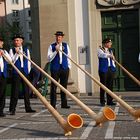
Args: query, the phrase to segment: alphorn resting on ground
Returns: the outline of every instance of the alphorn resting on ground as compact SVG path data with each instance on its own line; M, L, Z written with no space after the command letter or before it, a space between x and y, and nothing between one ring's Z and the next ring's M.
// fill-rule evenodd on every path
M83 123L83 119L77 114L73 113L68 116L67 120L64 119L50 104L46 99L45 97L41 95L41 94L30 82L18 69L13 63L14 62L9 61L7 57L6 56L5 54L4 56L5 58L12 66L17 72L20 76L25 82L32 90L45 106L52 115L57 121L64 130L65 137L66 136L70 135L72 134L72 130L74 130L74 129L82 127Z
M111 120L109 121L115 120L116 116L114 112L111 108L107 107L106 107L102 110L103 111L98 113L100 114L97 114L93 111L86 105L72 94L66 89L61 85L47 73L36 64L24 54L20 52L18 52L22 55L29 61L42 73L46 76L55 84L68 96L74 101L75 101L77 105L81 107L92 119L96 121L96 122L95 126L100 125L105 122L109 120Z
M118 96L105 86L99 81L95 78L88 72L85 70L79 65L71 58L66 54L62 51L60 50L58 51L60 51L66 56L80 69L88 76L98 85L104 90L108 93L106 94L108 94L118 102L119 102L121 106L127 110L138 122L140 118L140 109L136 110L133 108L128 104L120 98Z

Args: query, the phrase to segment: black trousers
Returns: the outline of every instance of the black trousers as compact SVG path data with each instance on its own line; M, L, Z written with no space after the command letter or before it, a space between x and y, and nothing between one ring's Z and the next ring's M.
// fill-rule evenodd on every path
M41 75L40 71L33 67L31 70L31 71L29 75L30 79L29 79L33 86L36 87L37 83L39 80ZM30 97L34 96L35 94L32 93L34 92L30 89L29 88L29 93Z
M20 89L20 82L22 85L24 99L25 109L26 111L31 109L30 105L29 94L29 88L28 86L22 79L19 75L13 75L12 80L11 96L10 101L10 106L9 110L10 112L12 111L16 111L16 107L18 100ZM29 75L26 75L26 78L29 79ZM25 75L23 71L22 73Z
M109 70L105 73L101 72L99 72L100 82L104 85L109 89L112 91L113 89L113 80L115 76L115 72L112 72L110 68L107 69ZM100 86L100 103L105 103L106 102L105 97L105 92ZM107 103L111 103L113 99L108 93L106 93L107 101Z
M0 114L2 114L5 106L5 97L6 97L5 93L6 89L6 81L7 81L5 77L2 75L0 77Z
M51 74L52 78L56 80L56 81L60 80L60 84L65 88L67 88L67 85L69 73L69 69L65 70L62 68L61 68L56 72L52 71ZM50 96L51 104L54 108L56 105L57 98L56 91L57 87L52 81L51 83L51 89ZM67 106L67 98L64 92L62 91L60 92L61 96L61 106Z

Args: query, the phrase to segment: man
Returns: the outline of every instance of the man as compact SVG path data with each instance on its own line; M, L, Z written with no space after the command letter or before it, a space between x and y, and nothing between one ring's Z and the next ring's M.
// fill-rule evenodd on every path
M105 38L107 39L104 39L102 43L103 43L103 47L100 47L98 50L99 66L99 70L98 70L99 72L100 82L104 85L109 89L112 91L113 89L113 79L115 75L116 68L115 64L113 60L114 57L111 49L112 43L111 39L109 38ZM106 103L105 96L105 92L101 87L100 90L100 102L101 106L105 106L105 101ZM113 98L108 94L106 94L107 98L107 105L115 105L117 104L113 102Z
M8 76L7 71L7 63L8 65L6 58L5 59L4 55L9 59L7 60L11 61L11 57L9 55L6 50L3 49L4 40L0 37L0 117L5 117L4 109L5 105L5 97L6 85L6 81Z
M27 79L29 79L29 75L31 68L31 63L19 53L19 50L22 54L23 53L23 51L30 60L30 53L29 49L25 47L23 49L23 43L24 37L22 35L18 34L16 34L13 38L13 42L14 46L9 52L13 62L18 69L22 72ZM32 110L30 106L29 93L29 87L27 85L19 75L16 71L17 70L13 69L12 74L12 87L11 92L10 105L9 112L10 110L10 115L15 115L16 107L18 99L18 97L20 89L20 82L22 85L25 106L25 110L27 113L31 113L36 111L34 110Z
M63 41L64 33L61 31L57 31L55 34L56 38L56 42L50 45L48 49L48 59L50 63L51 61L50 68L52 78L54 78L57 82L60 78L60 84L65 88L67 88L68 77L69 75L69 70L71 67L71 63L69 59L61 52L62 51L66 53L70 58L71 56L71 55L68 43L62 42ZM51 104L55 109L56 107L56 86L52 81L51 83L51 89L50 96ZM67 105L67 99L65 93L61 91L61 108L69 108L71 107ZM60 51L58 50L62 50Z

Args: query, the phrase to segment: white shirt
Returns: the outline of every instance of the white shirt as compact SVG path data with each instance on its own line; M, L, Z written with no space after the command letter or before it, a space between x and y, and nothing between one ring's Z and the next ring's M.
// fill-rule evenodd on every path
M10 49L9 53L11 57L14 64L15 64L15 63L18 59L20 57L21 64L21 68L23 68L24 67L23 56L24 55L16 53L14 54L12 49ZM28 61L28 73L30 73L31 69L31 63L32 62ZM31 59L29 49L27 49L27 56L30 60L30 57ZM23 52L24 54L23 50L23 46L21 46L20 45L19 50L22 54ZM26 58L25 57L25 59L26 59Z
M23 55L21 54L19 54L20 59L21 63L21 67L23 68L24 67L23 60ZM23 48L21 47L23 46L19 47L19 50L22 54L23 52Z
M50 62L54 59L57 54L57 52L58 51L54 51L53 53L52 48L52 46L50 45L48 49L48 61ZM63 51L63 47L61 42L60 44L60 48L58 49L62 50L58 52L59 53L59 57L60 59L59 63L62 64L62 52L60 52ZM67 43L67 47L68 53L67 55L70 57L71 57L70 48L69 50L69 46ZM67 58L68 62L68 68L71 69L71 62L69 58Z
M0 56L0 67L2 73L4 69L4 61L2 56Z
M31 69L31 63L32 62L28 61L28 73L30 73ZM30 61L31 58L30 53L28 48L27 50L27 56Z
M140 64L140 54L139 52L138 61Z
M15 64L15 63L18 59L20 55L17 53L14 54L12 49L10 49L9 53L11 57L14 64ZM23 58L20 58L21 63L23 63Z

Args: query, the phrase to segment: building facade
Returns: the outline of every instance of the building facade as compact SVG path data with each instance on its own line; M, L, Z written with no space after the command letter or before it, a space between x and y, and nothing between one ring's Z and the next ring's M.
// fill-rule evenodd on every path
M31 43L32 39L31 26L31 16L30 7L29 0L5 0L5 9L6 17L6 21L12 25L16 26L21 28L22 29L21 33L22 32L25 38L25 42L27 42Z
M85 70L89 72L93 77L99 80L98 71L98 65L97 50L100 45L102 45L102 39L106 37L110 37L113 42L113 47L116 58L118 61L138 78L140 77L139 68L140 70L140 65L138 62L138 56L140 49L140 45L139 41L140 37L140 0L110 0L106 1L100 0L39 0L30 0L32 15L32 32L33 36L32 40L33 44L33 49L34 61L38 64L43 68L47 62L47 50L49 46L55 39L54 33L60 30L65 33L65 40L69 43L72 54L72 59ZM76 87L79 89L80 93L94 93L99 92L99 86L74 65L72 65L70 77L74 80ZM116 77L114 81L114 91L123 91L138 90L140 89L118 66L117 68Z
M5 13L6 15L5 10L5 4L4 0L0 0L0 25L4 24L5 18Z

